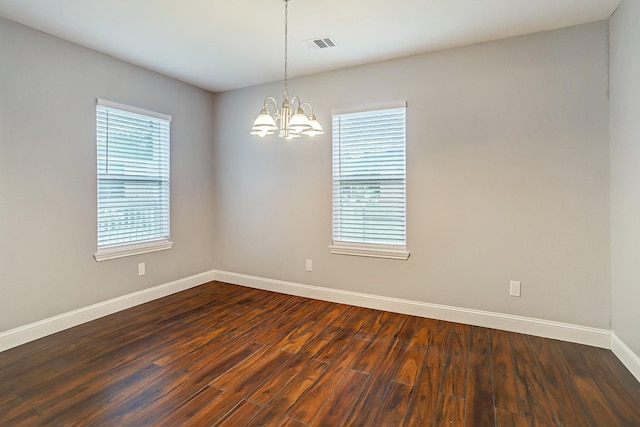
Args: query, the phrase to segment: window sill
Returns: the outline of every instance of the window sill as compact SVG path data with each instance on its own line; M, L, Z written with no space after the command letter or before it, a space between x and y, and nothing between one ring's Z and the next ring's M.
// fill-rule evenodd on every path
M409 258L410 254L405 247L398 246L394 247L389 247L374 245L362 245L340 243L329 246L330 251L332 254L356 256L382 258L389 259L406 260Z
M125 245L121 245L99 249L94 255L95 260L99 262L102 261L141 254L171 249L173 242L164 240L162 241L157 241L138 244Z

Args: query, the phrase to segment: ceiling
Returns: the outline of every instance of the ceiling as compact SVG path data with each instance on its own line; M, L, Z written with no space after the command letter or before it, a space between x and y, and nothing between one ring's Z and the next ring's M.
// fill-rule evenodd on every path
M215 92L234 89L283 79L284 4L282 0L109 0L0 0L0 16L75 43ZM289 5L289 74L294 77L421 53L608 19L622 0L290 0ZM336 48L308 49L306 40L328 35L337 42Z

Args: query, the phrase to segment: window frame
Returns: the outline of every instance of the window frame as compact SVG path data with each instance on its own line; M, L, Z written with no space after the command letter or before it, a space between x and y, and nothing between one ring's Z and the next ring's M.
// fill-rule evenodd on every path
M102 261L141 254L170 249L173 245L170 232L170 168L171 124L172 116L101 99L96 99L96 180L96 226L97 250L94 255L95 261ZM140 116L151 121L157 121L160 127L166 126L166 137L159 137L157 141L154 140L154 144L163 145L158 149L166 151L166 160L158 159L157 163L162 171L162 176L157 181L162 188L157 197L157 202L163 206L162 215L167 218L160 237L147 239L132 240L120 243L100 245L100 230L99 226L100 214L100 190L101 180L100 161L101 150L100 129L100 117L102 113L98 113L101 108L118 111L122 113ZM131 181L136 183L135 175L131 175ZM102 181L107 182L115 178L107 179L103 178ZM120 178L115 180L126 181L126 179ZM142 176L138 175L138 180Z
M356 108L345 110L336 110L332 111L332 243L329 247L331 254L359 256L403 260L408 260L410 253L407 248L407 199L406 195L407 183L406 175L407 167L407 139L406 135L407 127L406 123L407 119L406 111L407 107L407 101L399 101L399 102ZM335 152L336 146L340 142L335 140L337 131L336 131L334 118L337 116L355 113L360 113L365 114L370 112L374 114L381 111L392 109L404 109L404 123L403 138L404 150L403 155L404 165L403 163L404 174L402 179L404 202L404 244L390 244L370 243L336 240L337 236L335 227L336 223L336 187L348 180L338 178L339 182L336 181L336 162ZM380 182L384 182L383 178Z

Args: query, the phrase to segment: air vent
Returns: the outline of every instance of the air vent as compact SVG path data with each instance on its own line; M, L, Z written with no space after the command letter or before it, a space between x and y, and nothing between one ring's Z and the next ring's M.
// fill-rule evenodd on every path
M331 48L337 46L337 43L329 36L320 37L310 40L306 41L308 48L313 49L324 49Z

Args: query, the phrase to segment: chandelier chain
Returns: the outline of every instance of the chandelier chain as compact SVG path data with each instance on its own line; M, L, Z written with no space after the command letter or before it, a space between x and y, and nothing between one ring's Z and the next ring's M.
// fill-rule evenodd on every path
M307 136L311 137L324 134L324 130L314 114L312 106L307 102L302 102L300 98L296 95L289 101L288 82L288 2L291 0L283 0L285 4L284 18L284 98L280 108L276 99L272 97L266 97L262 108L251 129L250 135L256 135L261 137L273 135L278 131L278 136L289 140L303 136Z
M285 38L284 43L284 85L285 87L284 92L284 96L285 100L288 100L288 0L284 0L285 4L285 19L284 34Z

